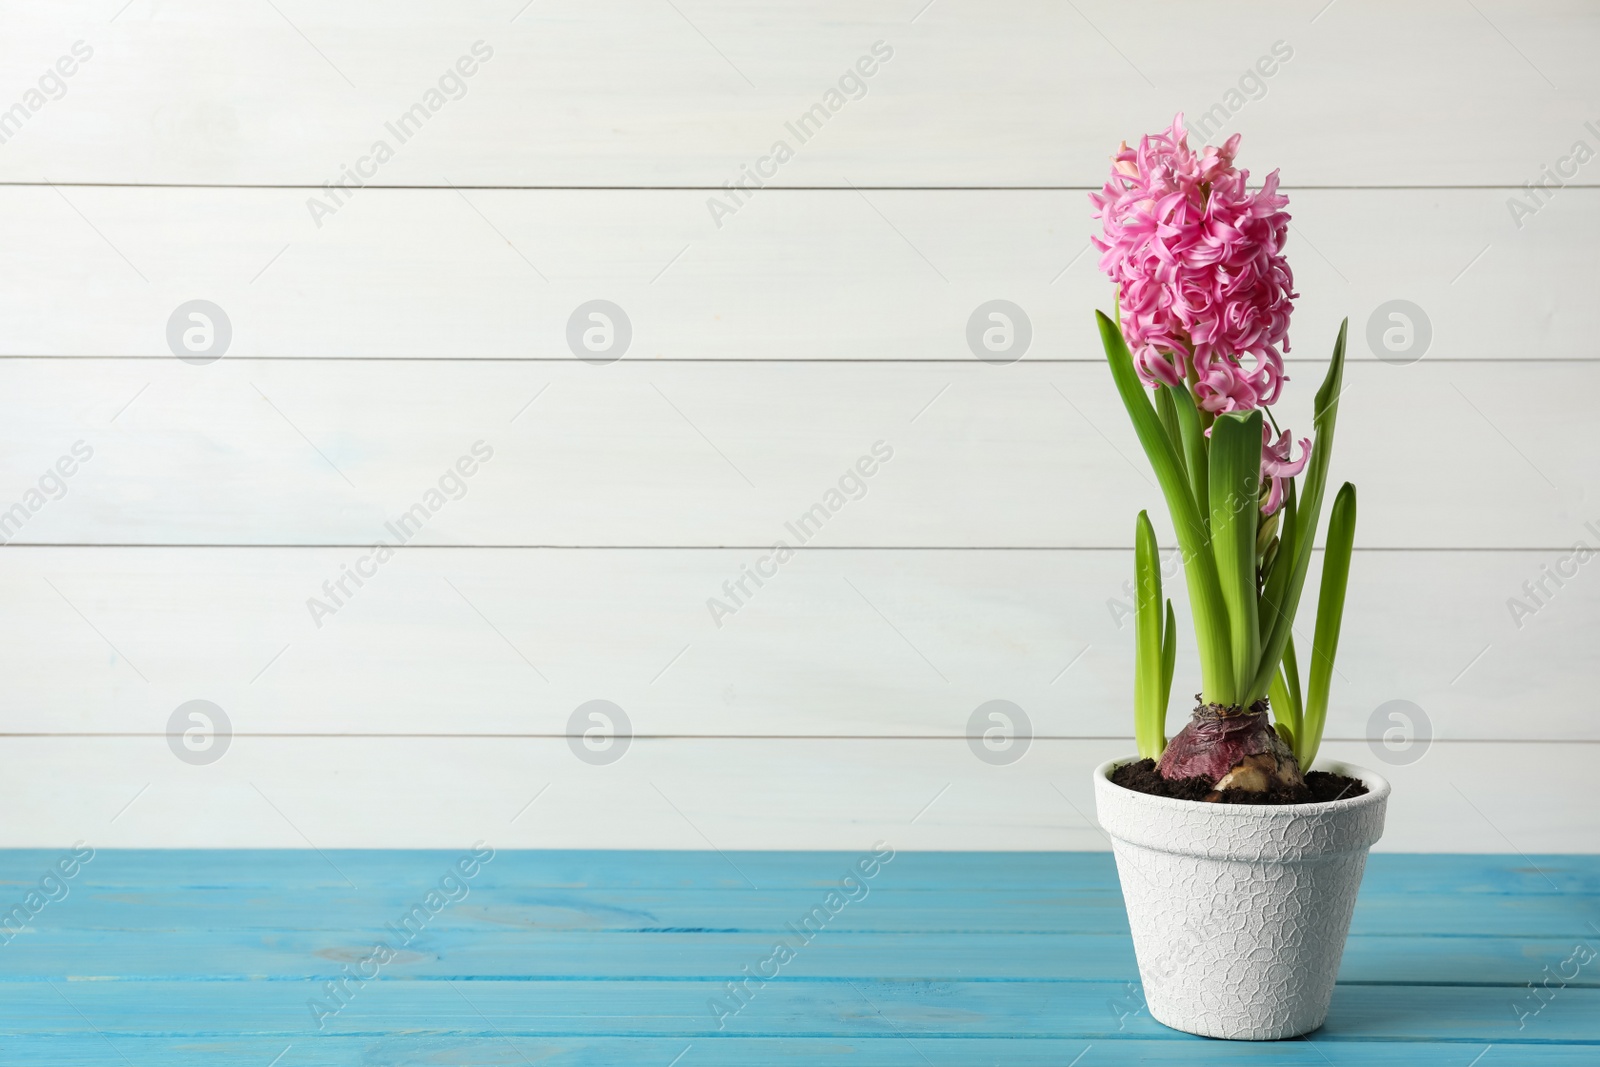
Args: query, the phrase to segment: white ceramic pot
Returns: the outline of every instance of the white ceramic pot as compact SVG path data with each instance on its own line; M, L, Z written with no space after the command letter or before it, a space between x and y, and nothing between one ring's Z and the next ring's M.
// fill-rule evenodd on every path
M1263 1040L1294 1037L1321 1027L1328 1009L1369 847L1381 836L1390 785L1377 774L1343 764L1321 763L1315 767L1360 779L1369 791L1358 798L1297 805L1232 805L1161 798L1125 789L1110 782L1112 769L1137 757L1107 761L1093 772L1099 822L1111 837L1148 1010L1157 1021L1178 1030L1217 1038Z

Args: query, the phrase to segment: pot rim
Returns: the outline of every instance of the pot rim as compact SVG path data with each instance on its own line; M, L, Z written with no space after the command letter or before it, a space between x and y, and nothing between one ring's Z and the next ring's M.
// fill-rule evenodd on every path
M1365 768L1338 760L1319 760L1313 764L1312 770L1331 771L1356 778L1367 786L1367 792L1359 796L1331 801L1284 804L1213 803L1168 797L1162 797L1125 788L1112 781L1110 775L1115 768L1142 758L1136 754L1107 760L1093 771L1095 781L1103 779L1106 786L1130 797L1138 798L1137 802L1171 807L1175 810L1195 811L1204 810L1216 816L1258 819L1269 812L1302 815L1341 812L1385 801L1391 791L1390 783L1380 775Z

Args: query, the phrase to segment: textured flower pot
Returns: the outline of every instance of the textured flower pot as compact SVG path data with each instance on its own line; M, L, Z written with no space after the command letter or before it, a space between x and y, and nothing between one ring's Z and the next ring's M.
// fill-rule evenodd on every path
M1110 782L1111 770L1136 756L1101 764L1094 773L1098 818L1112 840L1147 1006L1155 1020L1181 1031L1219 1038L1257 1040L1289 1038L1317 1029L1326 1017L1369 847L1381 836L1389 787L1384 778L1359 768L1326 762L1317 767L1360 779L1370 792L1352 799L1296 805L1229 805L1169 799L1127 790Z

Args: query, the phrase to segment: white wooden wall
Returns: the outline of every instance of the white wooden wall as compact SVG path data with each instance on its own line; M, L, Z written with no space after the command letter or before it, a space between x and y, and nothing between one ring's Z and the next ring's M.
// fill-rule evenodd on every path
M1334 474L1361 486L1358 550L1326 752L1388 772L1396 786L1385 848L1538 852L1600 849L1592 770L1600 738L1600 562L1583 566L1518 627L1506 604L1581 539L1600 545L1596 342L1600 160L1516 218L1506 202L1581 142L1600 150L1600 9L1578 3L1172 3L676 0L379 2L0 3L0 109L24 105L0 147L0 509L37 502L0 554L1 844L141 845L685 847L1095 848L1089 769L1130 749L1131 630L1116 625L1136 510L1163 510L1098 354L1091 312L1111 297L1086 248L1088 200L1117 141L1222 103L1261 56L1291 51L1227 122L1257 177L1277 165L1292 199L1297 287L1287 418L1302 431L1340 318L1352 319L1352 358ZM809 546L718 627L706 606L878 441L894 452ZM420 534L319 626L306 606L479 441L493 453ZM478 42L493 54L346 204L315 222L307 205ZM573 358L564 333L574 308L599 297L624 307L634 334L624 360L600 367ZM997 297L1026 309L1034 339L1020 363L992 367L967 350L967 316ZM1364 340L1369 316L1395 298L1424 308L1434 335L1424 358L1408 367L1377 361ZM192 366L168 351L167 318L192 298L224 308L233 338L221 361ZM1034 736L1020 761L990 765L965 740L973 709L993 699L1024 708ZM600 698L624 708L635 737L615 763L580 761L567 736L574 708ZM166 734L175 709L195 699L223 708L232 731L220 760L178 759ZM893 54L805 145L786 130L878 41ZM706 203L781 138L796 149L769 186L718 219ZM1375 710L1410 700L1432 724L1390 767ZM59 500L27 495L78 442L81 456ZM26 95L81 40L72 75ZM1178 692L1193 689L1192 641L1180 656Z

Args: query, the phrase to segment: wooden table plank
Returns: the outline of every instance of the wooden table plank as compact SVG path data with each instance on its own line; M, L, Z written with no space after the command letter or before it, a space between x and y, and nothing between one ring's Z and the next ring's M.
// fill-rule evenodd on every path
M373 981L351 992L346 1008L318 1021L311 1004L333 1005L321 986L295 981L191 981L20 983L6 986L6 1029L23 1033L188 1034L198 1037L243 1033L278 1034L290 1041L322 1034L369 1036L407 1032L472 1035L683 1037L688 1040L748 1036L1073 1037L1092 1041L1129 1037L1201 1044L1150 1019L1136 982L811 980L778 979L756 988L743 1011L722 1016L711 1008L713 998L728 998L726 980ZM1331 1042L1382 1040L1599 1045L1600 989L1566 988L1520 1030L1512 1006L1528 994L1523 987L1359 986L1340 986L1319 1040Z
M0 949L0 1065L140 1061L186 1064L232 1059L298 1064L670 1061L693 1050L693 1063L789 1063L854 1052L882 1064L1208 1062L1446 1065L1472 1062L1561 1067L1591 1063L1600 1039L1600 972L1585 971L1533 1001L1530 988L1582 945L1600 944L1600 856L1373 856L1329 1020L1312 1042L1236 1046L1194 1039L1156 1024L1145 1011L1112 864L1104 853L900 853L777 976L752 990L738 1013L713 1005L796 919L840 884L852 853L746 853L738 857L766 886L729 885L729 858L716 853L501 851L468 880L467 896L438 912L375 979L346 986L345 1006L319 1019L312 1001L332 1007L328 992L461 855L450 851L102 851ZM0 852L0 889L19 896L59 854L50 850Z
M824 890L709 889L593 890L506 888L475 892L431 918L429 930L468 931L509 927L531 931L764 933L778 935L824 902ZM108 931L245 930L309 930L346 935L345 942L358 946L414 907L426 891L367 885L317 893L149 888L108 893L80 893L32 918L37 930L88 929ZM1094 933L1127 929L1121 896L1115 885L1084 891L908 890L893 886L888 872L869 887L868 895L830 918L829 930L883 933ZM1360 934L1531 937L1578 937L1600 926L1600 895L1459 895L1444 891L1364 898L1351 929Z
M356 881L426 888L460 853L441 849L217 849L101 849L74 884L99 890L121 887L325 889L346 888L328 860ZM712 853L691 850L653 851L552 849L501 849L473 880L475 887L607 888L611 889L740 888L740 877ZM1382 894L1428 892L1519 894L1572 893L1600 894L1600 854L1445 854L1377 853L1369 858L1362 886L1363 900ZM1114 861L1108 851L959 852L901 851L892 860L895 884L902 888L993 889L1002 878L1010 889L1069 890L1103 888L1115 877ZM840 884L840 873L860 856L846 851L740 851L735 854L740 869L765 888L830 888ZM50 849L0 850L0 888L30 884L61 853Z
M1587 1045L1525 1045L1485 1047L1482 1043L1363 1042L1358 1045L1313 1041L1214 1044L1138 1039L1021 1038L905 1039L897 1036L834 1038L569 1038L416 1034L362 1037L325 1036L294 1041L275 1036L213 1036L204 1038L118 1035L113 1042L94 1034L8 1036L0 1046L0 1067L82 1067L86 1064L159 1064L163 1067L213 1067L221 1063L266 1065L282 1055L275 1067L468 1064L517 1065L551 1063L569 1067L614 1067L618 1064L666 1066L683 1053L676 1067L760 1067L771 1064L836 1064L846 1059L882 1067L1120 1067L1131 1064L1242 1064L1265 1067L1465 1067L1482 1052L1474 1067L1593 1067L1597 1050Z
M0 955L0 984L46 981L225 980L232 975L319 983L340 978L344 967L364 958L384 932L377 928L335 933L321 931L218 929L165 931L45 930L13 940ZM418 936L384 972L388 978L560 980L617 979L674 980L702 977L738 981L741 967L771 954L775 934L754 932L652 933L440 928ZM1044 981L1067 982L1126 981L1136 972L1133 950L1126 932L1046 933L829 931L818 935L784 972L786 978L826 980ZM1395 986L1419 984L1520 987L1563 964L1582 935L1554 937L1355 935L1347 945L1339 977L1340 983ZM1600 971L1583 968L1568 987L1600 988Z

